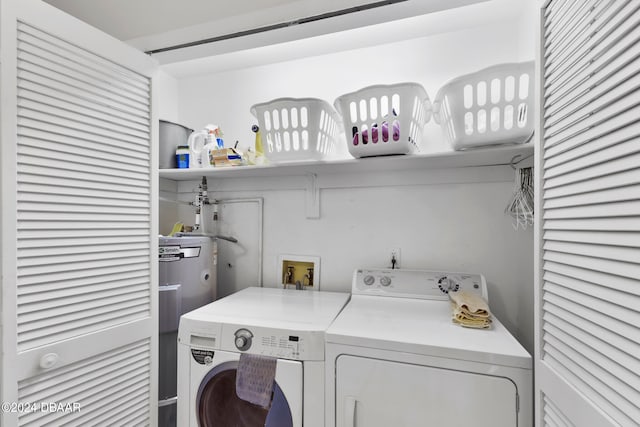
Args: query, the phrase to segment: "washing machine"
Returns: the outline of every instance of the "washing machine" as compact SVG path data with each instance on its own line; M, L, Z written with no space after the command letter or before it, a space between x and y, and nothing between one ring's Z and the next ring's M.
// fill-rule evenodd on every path
M350 295L345 293L250 287L183 315L180 320L178 339L178 425L184 427L190 426L209 427L244 426L291 427L324 427L325 331L348 301ZM271 401L265 408L240 399L236 391L236 377L243 353L275 359L276 366Z
M351 300L326 332L326 418L328 427L408 427L421 426L456 427L470 425L477 427L521 427L533 425L532 360L530 355L495 317L489 330L465 328L453 323L448 293L461 290L476 292L487 299L487 287L483 275L417 270L397 270L359 269L354 272Z

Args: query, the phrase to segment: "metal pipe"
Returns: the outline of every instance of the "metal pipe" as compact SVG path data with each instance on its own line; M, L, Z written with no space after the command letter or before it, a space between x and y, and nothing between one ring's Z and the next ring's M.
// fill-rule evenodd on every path
M193 202L188 202L177 200L172 199L163 197L158 197L159 201L172 203L185 205L189 206L193 206Z
M236 238L228 236L210 234L206 233L197 233L181 232L177 232L179 233L175 233L175 237L210 237L208 238L223 240L228 241L234 243L238 243L238 240Z

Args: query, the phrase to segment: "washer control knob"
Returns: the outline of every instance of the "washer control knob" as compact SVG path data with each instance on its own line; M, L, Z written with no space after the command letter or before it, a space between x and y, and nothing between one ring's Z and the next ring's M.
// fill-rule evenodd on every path
M238 350L242 351L246 351L251 347L253 334L249 330L245 329L240 329L235 332L235 345Z
M383 276L380 280L381 285L385 287L388 287L392 282L391 278L387 276Z
M365 285L370 286L374 284L375 280L374 276L370 275L366 275L363 280Z

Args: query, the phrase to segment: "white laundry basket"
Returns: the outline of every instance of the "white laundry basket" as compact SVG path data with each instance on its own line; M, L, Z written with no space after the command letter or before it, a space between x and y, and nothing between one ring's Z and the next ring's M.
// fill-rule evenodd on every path
M266 157L273 163L302 160L320 160L331 154L335 153L337 142L341 129L339 116L327 101L314 98L279 98L268 102L257 104L251 107L251 113L257 118L262 135Z
M409 154L419 151L423 136L423 130L430 117L430 108L428 95L422 86L417 83L400 83L389 85L374 85L338 97L334 103L335 107L342 116L348 150L355 158L370 156L401 154Z
M440 89L434 100L433 107L434 120L441 125L445 137L455 150L462 150L482 146L510 143L524 143L532 136L534 128L534 62L508 63L486 68L477 72L459 77L449 82Z

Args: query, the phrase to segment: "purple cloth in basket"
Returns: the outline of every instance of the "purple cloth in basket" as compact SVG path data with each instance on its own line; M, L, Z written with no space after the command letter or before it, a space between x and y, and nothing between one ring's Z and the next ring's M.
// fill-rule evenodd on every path
M400 138L400 126L398 121L396 120L395 119L392 125L392 139L397 142ZM386 121L382 123L382 137L384 141L388 141L389 137L388 132L388 125Z
M277 358L241 353L236 376L236 393L239 398L262 407L268 408L271 402L275 377Z
M389 141L389 134L388 125L387 121L384 121L381 126L382 140L379 139L379 133L377 124L373 125L370 131L371 137L371 142L376 143L380 141L387 142ZM400 125L398 120L394 120L392 124L392 137L393 141L399 141L400 137ZM369 141L369 130L366 129L362 131L362 143L366 145ZM356 146L359 144L359 133L355 127L355 130L353 134L353 145Z

